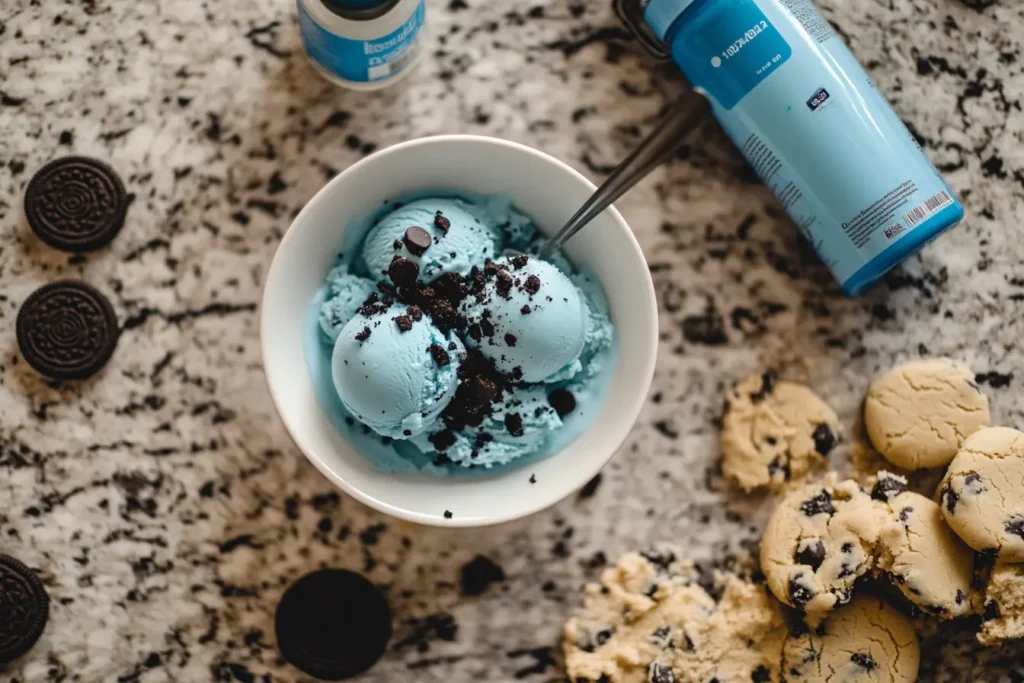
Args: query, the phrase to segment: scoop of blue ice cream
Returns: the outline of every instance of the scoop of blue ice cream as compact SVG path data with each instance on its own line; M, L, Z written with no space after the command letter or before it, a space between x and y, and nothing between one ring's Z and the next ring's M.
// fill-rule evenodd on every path
M381 218L366 236L361 252L362 258L372 278L384 274L395 257L400 256L413 260L419 268L419 279L427 283L444 273L451 272L467 275L474 265L478 266L499 254L502 247L501 232L489 221L484 219L482 209L457 199L429 198L408 203ZM409 227L420 227L428 232L432 243L421 253L415 247L411 249L404 239Z
M431 428L455 393L458 384L457 371L464 348L457 337L444 335L423 313L412 314L405 306L393 305L387 310L369 317L360 313L343 327L334 347L331 364L334 387L345 408L356 418L382 436L404 439L420 434Z
M351 274L347 262L333 268L328 275L325 287L326 295L320 310L319 321L323 333L331 340L336 340L342 329L355 315L357 310L376 288L371 280Z
M468 323L466 343L477 348L493 362L498 370L518 381L534 383L546 381L557 374L559 379L566 379L580 369L578 358L583 348L587 331L589 313L581 293L569 279L553 265L533 257L519 255L500 259L486 273L487 280L480 291L463 302L460 312Z

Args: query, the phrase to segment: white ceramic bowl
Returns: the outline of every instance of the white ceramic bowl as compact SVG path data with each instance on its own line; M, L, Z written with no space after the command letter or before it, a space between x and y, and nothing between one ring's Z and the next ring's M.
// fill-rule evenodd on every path
M511 195L516 207L534 219L541 230L549 233L560 227L596 188L579 173L552 157L522 145L494 138L460 135L423 138L386 148L349 167L320 190L298 215L281 242L267 277L261 311L261 335L266 376L278 411L296 444L317 468L346 493L383 512L412 522L441 526L480 526L512 520L537 512L565 498L590 480L621 446L643 405L654 371L658 332L655 294L645 259L628 225L613 207L606 211L570 241L567 251L572 259L593 269L603 284L618 337L619 353L607 396L591 428L562 451L530 466L481 477L451 479L414 474L398 475L379 472L337 430L317 402L303 353L303 323L309 305L342 247L345 228L354 219L370 215L384 200L418 190L433 189Z

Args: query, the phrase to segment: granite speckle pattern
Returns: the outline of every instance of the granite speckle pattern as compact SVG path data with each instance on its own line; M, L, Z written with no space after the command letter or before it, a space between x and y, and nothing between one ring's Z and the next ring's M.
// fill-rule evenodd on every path
M320 80L302 55L292 2L46 2L7 0L0 12L0 550L39 570L53 600L51 623L32 653L0 671L2 681L298 681L276 652L272 617L285 585L315 567L340 566L364 572L387 590L397 621L392 649L364 681L560 681L557 645L565 614L604 561L645 541L670 540L710 563L749 550L759 535L768 501L731 491L720 475L718 433L723 398L730 382L767 366L813 386L851 426L870 378L897 362L930 354L958 357L973 366L990 394L996 423L1024 426L1024 360L1018 343L1024 334L1024 112L1024 6L1014 0L824 0L820 3L965 202L967 221L860 299L846 299L721 133L713 130L619 203L649 257L661 304L662 353L650 402L626 445L594 486L549 511L496 530L439 531L398 524L340 496L297 452L276 417L261 372L256 310L264 273L290 219L327 178L373 150L411 137L440 132L488 133L540 146L598 180L640 138L682 83L670 68L652 64L619 30L606 1L429 0L431 45L418 73L397 88L374 94L344 92ZM118 353L100 376L81 384L49 384L36 376L17 355L13 324L18 306L38 284L63 276L83 277L111 296L123 327ZM21 216L21 195L34 169L56 155L95 154L119 170L133 199L125 229L108 249L82 257L57 253L34 238ZM982 650L961 632L927 646L921 681L1022 681L1022 646Z

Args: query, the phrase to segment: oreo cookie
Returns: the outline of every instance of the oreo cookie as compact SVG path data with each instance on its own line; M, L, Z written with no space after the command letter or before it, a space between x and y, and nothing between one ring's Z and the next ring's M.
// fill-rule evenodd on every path
M81 281L65 280L44 285L29 296L21 306L16 320L16 336L23 357L40 374L58 380L87 379L101 369L111 357L116 346L119 333L117 318L108 299L93 287Z
M325 680L341 680L357 676L372 667L384 652L392 634L390 609L381 591L365 577L347 570L332 569L313 572L302 577L285 592L276 610L275 627L279 650L288 662L308 675Z
M0 664L8 663L22 656L34 646L43 633L49 614L49 598L39 577L21 562L9 556L0 554Z
M57 159L46 164L31 179L25 192L24 209L29 225L40 239L54 248L75 253L92 251L107 245L119 232L124 224L128 203L125 187L115 171L103 162L88 157L70 156Z

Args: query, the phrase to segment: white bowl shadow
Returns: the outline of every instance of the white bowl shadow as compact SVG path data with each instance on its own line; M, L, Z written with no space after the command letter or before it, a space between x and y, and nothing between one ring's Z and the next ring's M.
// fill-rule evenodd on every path
M484 526L518 519L553 505L583 486L606 464L626 438L642 407L654 373L658 339L656 298L644 256L627 224L614 207L605 211L567 245L568 256L596 272L606 293L619 349L607 394L591 427L559 453L526 466L469 479L380 472L346 440L318 404L303 353L303 327L308 307L340 251L348 223L371 214L385 201L414 191L431 190L506 195L547 234L560 227L595 189L593 184L566 164L529 147L495 138L458 135L423 138L395 145L363 159L335 177L310 200L284 236L268 272L261 309L261 335L265 373L275 405L290 435L307 458L343 491L379 511L416 523L451 527Z

